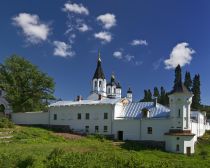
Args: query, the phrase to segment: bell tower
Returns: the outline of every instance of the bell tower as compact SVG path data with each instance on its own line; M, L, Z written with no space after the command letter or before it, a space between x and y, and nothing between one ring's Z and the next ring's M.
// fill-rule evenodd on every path
M100 54L100 50L98 53L98 56L97 67L94 74L94 75L92 79L92 92L99 94L105 97L106 97L106 81L104 73L102 67L102 63Z

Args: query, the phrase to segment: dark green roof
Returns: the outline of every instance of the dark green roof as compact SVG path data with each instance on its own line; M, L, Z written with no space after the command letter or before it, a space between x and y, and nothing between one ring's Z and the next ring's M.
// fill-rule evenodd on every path
M131 88L129 88L127 92L128 93L132 93Z
M94 74L93 79L105 79L105 75L104 75L101 63L101 61L100 57L98 58L97 67Z
M177 93L181 93L192 94L183 83L181 83L176 85L175 85L174 89L170 92L170 94Z

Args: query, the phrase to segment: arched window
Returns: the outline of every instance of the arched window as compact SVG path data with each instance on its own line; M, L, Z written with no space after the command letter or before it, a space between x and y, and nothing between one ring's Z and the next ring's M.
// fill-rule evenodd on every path
M109 87L108 89L108 93L110 94L111 93L111 89Z
M102 85L102 81L99 81L99 87L103 86Z

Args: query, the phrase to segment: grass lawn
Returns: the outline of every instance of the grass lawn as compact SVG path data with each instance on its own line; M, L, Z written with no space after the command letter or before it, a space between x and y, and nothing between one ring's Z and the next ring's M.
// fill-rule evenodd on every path
M146 149L138 143L131 142L119 143L114 143L111 141L98 137L90 136L77 139L66 139L60 136L56 135L52 132L41 128L25 127L16 126L16 128L0 129L0 168L15 168L19 167L22 168L27 167L42 168L48 167L52 168L81 167L106 167L110 168L115 167L152 167L156 168L167 167L169 168L174 167L180 168L181 167L196 167L194 168L210 167L210 132L207 133L199 142L196 146L196 154L190 157L180 154L175 154L153 149ZM7 138L1 138L3 137L9 137Z

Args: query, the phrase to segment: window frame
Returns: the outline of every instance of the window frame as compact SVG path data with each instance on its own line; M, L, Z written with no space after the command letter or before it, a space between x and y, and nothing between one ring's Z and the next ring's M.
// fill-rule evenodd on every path
M153 131L152 127L147 127L147 134L152 134L153 132Z
M108 132L108 126L105 125L104 128L103 132Z
M89 127L90 129L89 125L86 125L85 128L85 133L89 133Z
M104 120L107 120L108 118L108 113L106 113L108 112L104 113Z
M90 119L90 113L86 113L85 115L85 119L88 120Z
M77 115L77 119L80 120L82 119L82 117L81 113L78 113Z
M95 133L98 133L99 131L99 126L97 124L95 127Z
M57 120L57 114L54 114L53 116L53 120Z

